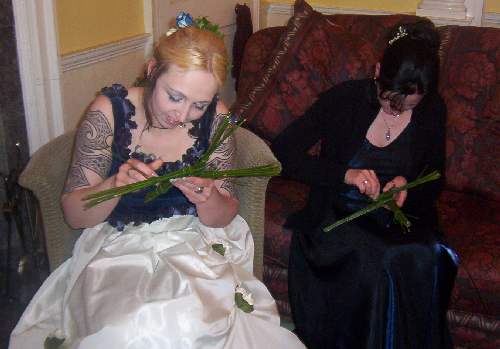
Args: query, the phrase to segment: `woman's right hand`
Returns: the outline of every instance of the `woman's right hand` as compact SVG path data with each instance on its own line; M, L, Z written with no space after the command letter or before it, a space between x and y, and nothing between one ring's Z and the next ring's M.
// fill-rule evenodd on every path
M164 161L160 159L155 160L148 164L146 164L136 159L130 159L121 165L115 177L114 186L118 187L142 181L154 176L158 176L155 171L161 167Z
M345 174L344 182L347 184L356 186L362 194L366 195L373 199L375 199L379 196L380 192L380 183L377 176L373 170L367 169L348 169Z

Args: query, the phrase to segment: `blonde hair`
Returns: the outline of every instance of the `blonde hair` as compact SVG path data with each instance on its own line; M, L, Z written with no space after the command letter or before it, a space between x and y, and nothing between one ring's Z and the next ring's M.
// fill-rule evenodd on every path
M162 36L157 45L154 53L155 65L148 75L144 90L144 106L148 125L151 125L151 112L149 103L158 78L173 64L186 71L193 70L203 70L212 73L221 88L224 83L228 72L228 56L222 39L212 32L191 26L179 29L172 34Z

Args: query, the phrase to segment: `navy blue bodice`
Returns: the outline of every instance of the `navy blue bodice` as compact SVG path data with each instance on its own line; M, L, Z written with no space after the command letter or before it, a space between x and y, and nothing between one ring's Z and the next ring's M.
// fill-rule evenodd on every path
M196 215L196 207L177 188L173 188L149 203L144 203L145 195L152 189L148 189L126 195L122 197L117 205L107 218L108 223L120 230L128 223L140 224L144 222L149 223L158 219L178 215ZM135 107L127 98L128 92L126 88L119 84L115 84L110 87L103 88L101 93L109 98L112 104L114 119L114 134L112 148L112 163L108 177L117 173L120 166L130 158L134 158L147 163L154 161L143 153L129 150L132 140L131 129L137 128L137 124L133 119L135 112ZM192 122L193 126L188 132L195 140L193 146L187 149L181 160L173 162L167 162L156 172L160 175L194 164L208 148L211 126L215 110L216 100L215 98L199 120Z
M408 179L408 175L410 164L410 144L413 132L413 126L411 122L396 139L385 147L378 147L373 145L365 138L362 144L349 163L349 168L358 169L373 169L379 180L381 190L391 180L397 176L402 176ZM367 206L372 201L364 194L360 193L357 187L351 185L343 184L335 195L334 202L336 208L347 213L352 213ZM370 214L371 218L376 220L380 224L386 226L392 221L392 213L388 210L382 208L374 211Z

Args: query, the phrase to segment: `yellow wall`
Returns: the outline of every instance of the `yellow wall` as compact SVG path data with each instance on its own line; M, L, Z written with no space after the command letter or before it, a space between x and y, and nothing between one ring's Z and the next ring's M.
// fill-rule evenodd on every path
M93 47L116 41L144 33L144 0L56 0L56 9L58 30L59 52L62 55L87 49Z
M395 12L409 12L414 13L420 0L376 0L378 1L370 0L306 0L310 5L320 7L333 7L358 9L381 10ZM262 4L279 3L294 3L294 0L262 0ZM500 1L498 0L488 0L491 1Z
M485 12L500 13L500 0L485 0L484 11Z

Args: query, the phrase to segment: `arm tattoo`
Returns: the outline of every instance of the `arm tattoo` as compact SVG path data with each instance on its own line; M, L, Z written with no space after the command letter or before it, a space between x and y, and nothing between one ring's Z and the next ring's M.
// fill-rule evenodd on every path
M225 142L220 145L212 155L209 160L207 164L207 168L212 168L220 170L225 170L233 168L235 152L236 153L234 136L230 136ZM234 184L231 178L224 178L221 187L227 191L233 196L235 196L235 191ZM212 125L212 135L217 128L222 118L218 116L214 121Z
M99 111L89 111L79 128L77 132L72 164L69 171L67 180L64 192L70 192L78 188L91 185L85 173L84 169L91 170L104 180L107 175L112 162L111 146L109 143L113 134L113 131L105 115Z

